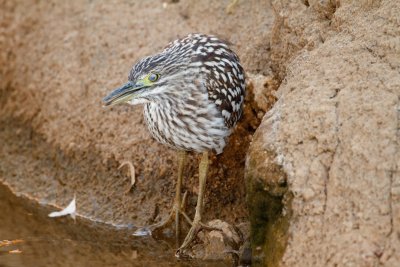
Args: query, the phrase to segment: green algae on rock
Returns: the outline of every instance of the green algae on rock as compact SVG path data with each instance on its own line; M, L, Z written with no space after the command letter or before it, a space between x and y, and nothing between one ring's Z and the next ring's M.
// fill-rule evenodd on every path
M251 243L253 258L253 264L267 266L278 266L285 250L288 238L289 219L291 214L290 205L292 199L286 180L286 175L280 166L274 162L275 154L271 151L264 149L258 142L257 131L253 143L250 147L246 162L246 172L245 176L247 191L247 202L249 210L251 229Z

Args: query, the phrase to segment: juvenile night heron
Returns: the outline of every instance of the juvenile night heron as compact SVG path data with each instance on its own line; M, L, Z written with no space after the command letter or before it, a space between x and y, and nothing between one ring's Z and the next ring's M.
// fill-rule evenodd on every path
M187 151L203 152L199 167L199 192L195 214L191 227L184 241L178 251L178 255L189 245L202 225L201 216L206 179L209 162L208 152L213 150L218 154L222 152L226 143L226 139L241 116L245 90L245 76L238 57L225 43L214 36L199 34L191 34L183 38L173 41L160 53L142 59L134 65L129 74L128 81L125 85L116 89L103 99L106 106L126 102L132 105L144 103L144 117L149 130L156 140L179 151L179 162L175 201L171 214L167 220L153 226L153 228L162 226L175 215L176 230L178 236L179 226L179 214L183 214L187 218L186 214L181 209L181 189L183 168Z

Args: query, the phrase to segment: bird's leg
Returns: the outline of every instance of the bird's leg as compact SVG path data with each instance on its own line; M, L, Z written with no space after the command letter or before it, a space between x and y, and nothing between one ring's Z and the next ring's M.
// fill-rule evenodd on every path
M181 192L182 185L184 168L186 161L187 155L187 151L178 151L178 177L176 185L176 193L173 206L167 218L164 220L155 224L149 225L143 228L139 229L139 233L143 229L152 231L156 229L161 228L168 224L172 219L175 216L176 238L179 239L180 231L180 220L179 216L181 212L184 216L187 221L189 217L182 211L186 196L186 192L184 195L182 201Z
M179 240L180 230L180 226L179 215L181 211L181 191L183 176L184 167L186 159L187 153L186 151L179 151L178 154L179 159L178 160L178 177L176 187L175 197L175 201L173 209L174 212L175 210L175 223L176 239Z
M188 247L188 246L193 240L196 236L197 233L200 229L202 225L201 220L201 216L203 208L203 203L206 180L209 163L208 152L203 152L203 153L199 167L199 193L195 212L195 216L193 220L192 225L184 241L178 250L177 249L176 255L178 256L182 254L184 249Z

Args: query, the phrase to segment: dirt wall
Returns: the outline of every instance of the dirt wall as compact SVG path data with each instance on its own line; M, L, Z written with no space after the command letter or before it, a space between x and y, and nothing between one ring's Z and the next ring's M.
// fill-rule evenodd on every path
M287 182L288 191L280 190L274 202L281 205L279 216L271 210L251 214L252 222L264 221L266 229L263 233L272 233L276 240L284 242L284 253L280 242L271 249L269 243L258 253L269 266L397 266L400 261L400 197L399 193L400 137L399 133L400 103L400 4L394 1L274 1L273 5L277 16L273 34L271 56L278 65L273 65L284 79L277 93L278 101L265 117L256 132L249 154L246 175L249 183L266 189L264 195L274 196L280 178L284 179L283 190ZM263 174L257 171L261 163L267 170L282 170ZM289 228L282 233L286 220L289 220ZM274 252L280 249L282 257L277 259ZM274 242L269 236L265 236L264 241ZM264 202L258 202L253 207L259 207Z

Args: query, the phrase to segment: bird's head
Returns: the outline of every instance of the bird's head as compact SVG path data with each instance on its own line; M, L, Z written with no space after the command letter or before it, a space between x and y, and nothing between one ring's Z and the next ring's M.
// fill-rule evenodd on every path
M169 50L165 50L158 54L144 58L135 64L129 73L128 82L122 86L114 90L106 96L103 100L104 105L107 106L123 103L137 104L149 102L162 96L166 92L172 90L175 88L181 88L188 79L193 79L193 76L187 76L187 70L188 62L190 62L190 56L177 53L173 53ZM192 75L196 72L192 69Z

